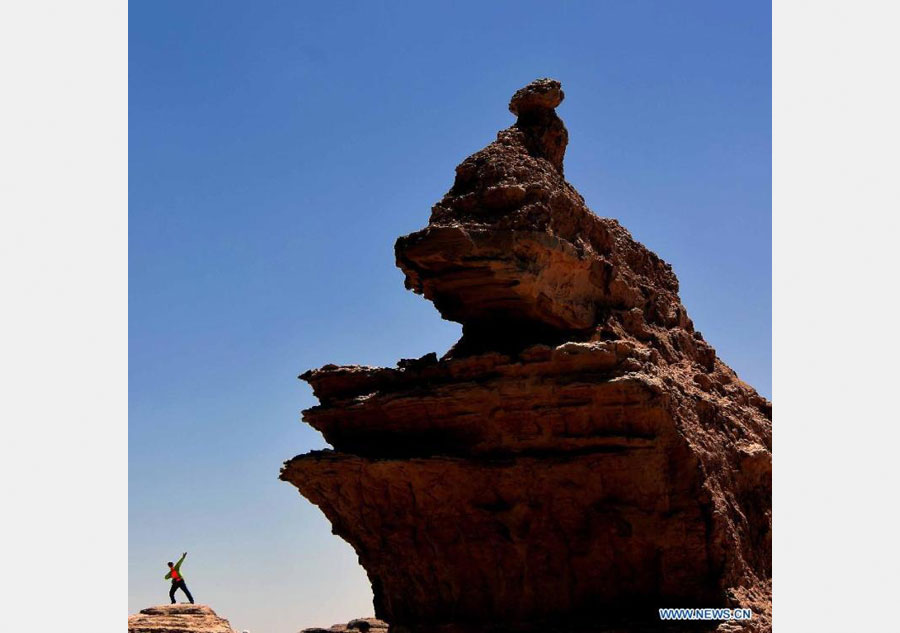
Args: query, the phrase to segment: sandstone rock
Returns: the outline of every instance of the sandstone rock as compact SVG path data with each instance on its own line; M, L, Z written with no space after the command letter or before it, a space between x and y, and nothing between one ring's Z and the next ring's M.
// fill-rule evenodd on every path
M128 633L235 633L227 620L221 618L209 607L205 605L189 604L169 604L146 608L128 617Z
M547 78L537 80L518 90L513 96L509 105L509 111L518 116L536 110L557 108L565 97L559 81Z
M302 374L321 403L303 414L335 449L313 452L287 461L280 475L325 512L337 534L352 544L373 585L376 614L398 631L561 630L659 630L658 607L740 606L752 597L756 608L768 604L771 570L771 404L736 376L695 329L678 297L678 282L670 266L630 236L616 221L595 216L562 174L567 132L553 109L564 98L559 82L540 79L516 93L509 106L519 119L492 143L460 164L453 187L433 209L428 227L396 241L396 258L409 288L431 300L444 318L462 323L464 336L441 360L431 355L387 368L331 365ZM764 631L768 621L759 617L749 627ZM685 630L673 623L662 630Z
M387 633L388 629L388 623L374 618L357 618L345 624L336 624L328 628L312 628L302 629L299 633Z

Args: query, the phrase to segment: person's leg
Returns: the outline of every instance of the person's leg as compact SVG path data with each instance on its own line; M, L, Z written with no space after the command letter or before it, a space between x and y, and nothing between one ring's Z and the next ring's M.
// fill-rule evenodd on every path
M182 590L186 595L188 599L191 604L194 604L194 599L193 599L191 594L186 586L185 582L182 579L181 584L181 588Z
M170 599L172 604L176 604L175 596L175 592L177 588L177 584L173 582L170 589L169 594Z

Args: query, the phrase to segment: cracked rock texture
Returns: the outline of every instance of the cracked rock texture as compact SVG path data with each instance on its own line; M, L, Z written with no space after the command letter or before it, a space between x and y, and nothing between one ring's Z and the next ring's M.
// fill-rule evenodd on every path
M227 620L221 618L209 607L205 605L185 604L168 604L146 608L128 617L128 633L235 633Z
M394 250L407 287L431 300L444 318L463 324L463 338L439 360L435 353L388 368L329 365L303 374L321 404L304 412L304 420L322 433L334 449L301 455L285 463L281 475L324 512L337 534L353 546L373 586L376 615L397 631L564 630L677 630L658 622L658 607L752 606L762 617L770 602L771 552L771 404L725 365L693 325L678 297L678 282L670 266L630 236L617 221L595 216L562 174L568 132L554 110L565 97L558 81L543 78L516 92L508 108L519 118L492 143L459 164L452 189L433 207L428 227L399 239ZM720 630L768 630L767 615L741 627Z

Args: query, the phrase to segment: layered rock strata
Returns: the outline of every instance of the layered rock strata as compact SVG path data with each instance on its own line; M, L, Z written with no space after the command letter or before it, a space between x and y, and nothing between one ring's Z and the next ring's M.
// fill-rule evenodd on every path
M205 605L185 604L173 604L150 607L128 617L128 633L235 633L227 620L221 618L209 607Z
M353 546L372 583L377 615L401 631L441 627L463 630L530 628L539 622L578 623L600 614L657 617L657 607L740 605L740 595L763 591L771 574L771 405L724 364L693 325L678 297L678 282L669 265L636 241L614 220L596 217L562 174L568 133L554 110L565 97L558 81L543 79L516 92L509 106L518 121L457 167L454 186L433 208L427 228L397 240L396 258L409 288L431 300L444 318L463 324L463 338L439 360L434 354L390 368L330 365L303 374L321 404L304 412L304 420L320 431L335 450L311 452L286 462L281 475L324 512L337 534Z

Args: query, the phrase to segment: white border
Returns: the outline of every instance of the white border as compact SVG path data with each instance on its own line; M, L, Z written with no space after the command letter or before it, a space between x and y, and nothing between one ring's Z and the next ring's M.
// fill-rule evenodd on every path
M898 191L900 139L898 85L898 4L892 1L778 1L774 3L773 58L774 393L774 623L776 632L889 630L896 627L894 612L898 599L898 474L895 467L898 415L892 401L899 350L896 337L898 272Z
M0 480L2 484L4 595L3 626L8 631L74 630L109 631L124 627L127 610L127 2L90 0L82 2L40 1L5 3L0 14L0 56L3 80L0 125L0 269L2 276L2 408L3 438L0 442Z

